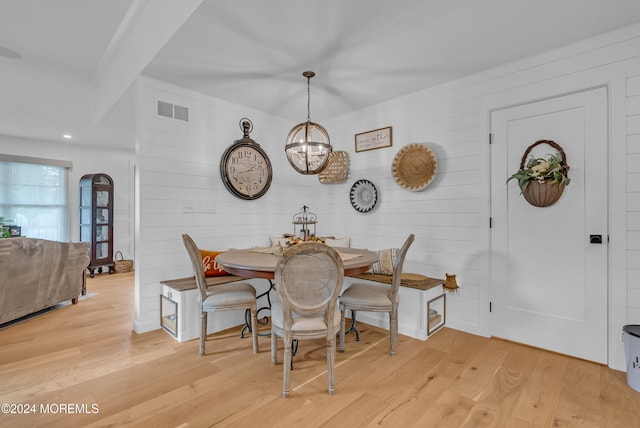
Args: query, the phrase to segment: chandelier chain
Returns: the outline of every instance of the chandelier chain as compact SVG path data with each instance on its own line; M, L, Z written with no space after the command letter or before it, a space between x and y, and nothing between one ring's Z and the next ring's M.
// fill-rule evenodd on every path
M307 121L310 122L310 78L312 77L307 77L307 110L308 114L307 117Z

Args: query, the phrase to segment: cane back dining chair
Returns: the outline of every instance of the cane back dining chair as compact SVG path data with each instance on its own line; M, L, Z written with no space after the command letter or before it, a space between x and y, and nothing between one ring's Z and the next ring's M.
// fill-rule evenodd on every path
M199 291L198 300L201 316L200 341L199 352L202 357L205 353L205 344L207 336L207 313L212 312L241 309L250 311L253 353L258 353L257 311L256 294L255 288L251 284L243 282L238 282L216 285L209 288L207 286L204 267L199 249L191 237L187 234L182 234L183 241L192 263L196 282Z
M290 393L290 376L292 356L292 344L294 340L317 339L325 338L328 379L328 393L332 394L335 389L335 378L334 371L336 347L336 337L340 323L340 316L337 306L338 296L342 287L344 273L343 262L336 250L322 243L310 242L298 244L286 250L276 266L275 275L275 286L279 300L272 304L271 359L274 365L277 361L277 336L282 337L284 342L283 381L282 396L286 398Z
M396 356L396 350L398 331L398 307L399 301L398 292L401 281L402 270L406 254L414 239L414 234L410 234L399 251L393 263L392 281L391 285L384 284L358 283L354 283L347 288L342 294L339 299L341 319L340 330L340 351L344 352L345 326L345 314L346 310L350 310L353 314L358 311L381 312L387 312L389 316L390 342L390 356Z

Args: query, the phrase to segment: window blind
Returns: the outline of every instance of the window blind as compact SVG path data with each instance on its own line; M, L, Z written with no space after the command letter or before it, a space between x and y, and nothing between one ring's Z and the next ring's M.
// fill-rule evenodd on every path
M57 160L0 154L0 216L13 221L14 225L21 227L21 235L29 237L67 242L69 238L68 223L68 171L72 166L72 162Z

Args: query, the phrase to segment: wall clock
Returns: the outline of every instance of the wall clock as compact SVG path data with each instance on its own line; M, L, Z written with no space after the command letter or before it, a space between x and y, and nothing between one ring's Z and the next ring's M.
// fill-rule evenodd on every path
M247 200L257 199L263 196L269 189L272 179L272 167L268 156L258 143L251 139L249 135L254 126L249 119L243 118L240 122L240 127L243 132L243 138L236 141L223 152L220 164L220 173L224 184L230 193L239 198Z

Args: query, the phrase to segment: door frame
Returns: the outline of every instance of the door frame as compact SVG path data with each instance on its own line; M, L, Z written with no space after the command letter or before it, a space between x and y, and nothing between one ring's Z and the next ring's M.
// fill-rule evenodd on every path
M494 111L605 86L608 93L608 161L607 165L608 197L608 220L609 240L607 288L608 347L607 352L608 367L619 370L625 370L625 362L624 349L621 337L622 326L626 323L627 306L626 289L627 280L626 243L626 168L615 168L614 165L626 165L626 65L617 63L583 71L565 73L562 77L552 78L545 80L536 79L532 69L524 72L529 78L511 79L512 87L501 90L494 88L493 94L488 94L483 100L481 110L486 115L480 130L487 138L491 129L491 113ZM492 293L491 249L491 229L487 228L485 237L489 255L486 262L484 275L486 285L479 297L479 328L488 338L492 336L490 305ZM487 225L491 214L491 145L486 143L485 163L488 167L485 184L487 190L486 207ZM523 80L534 82L530 84L522 84Z

